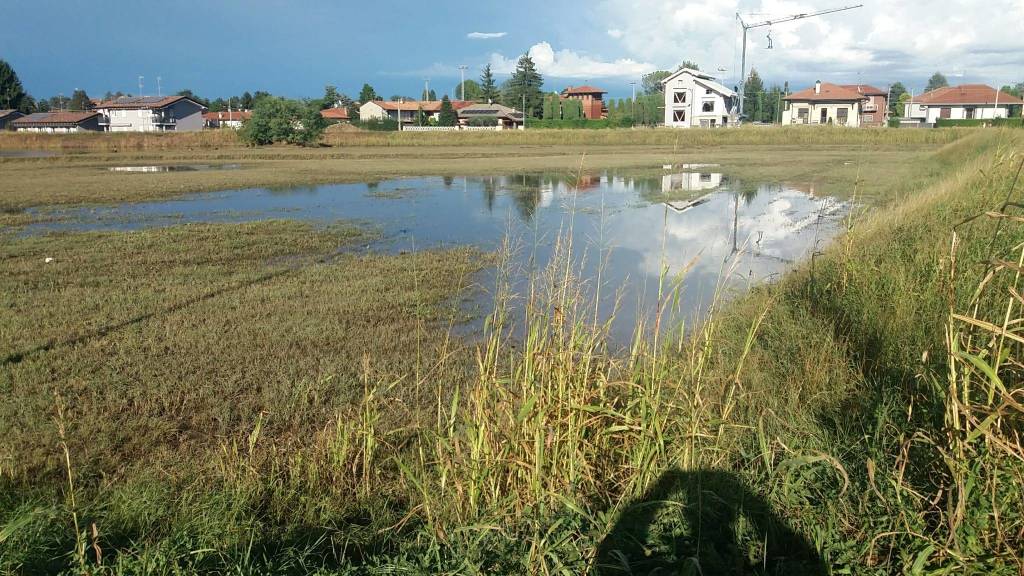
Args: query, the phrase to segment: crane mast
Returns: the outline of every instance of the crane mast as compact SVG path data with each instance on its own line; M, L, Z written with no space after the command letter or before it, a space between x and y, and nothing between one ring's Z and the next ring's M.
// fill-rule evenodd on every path
M804 13L777 18L751 24L746 23L737 11L736 18L743 30L743 36L740 91L739 113L741 120L744 112L747 77L746 76L746 60L748 31L755 28L759 28L787 22L812 18L855 9L863 7L863 4L831 9L810 13Z

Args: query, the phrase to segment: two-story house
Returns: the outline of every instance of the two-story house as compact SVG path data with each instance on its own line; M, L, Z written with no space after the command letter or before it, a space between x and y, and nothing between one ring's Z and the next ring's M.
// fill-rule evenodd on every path
M102 124L108 132L139 132L198 131L204 128L205 122L203 117L204 107L190 98L183 96L151 97L153 96L131 97L127 96L95 103L94 110L102 114L104 118Z
M866 100L861 102L860 127L885 127L889 118L888 91L877 88L873 86L861 84L854 84L852 85L842 85L842 87L856 92L864 96Z
M665 108L665 125L674 128L686 128L699 127L706 128L725 127L736 123L738 99L736 93L719 83L711 76L692 69L684 68L663 80Z
M604 99L604 95L608 92L602 89L587 85L583 86L566 88L561 94L562 100L577 100L581 102L584 117L588 120L599 120L607 117L607 108Z
M860 127L862 123L863 106L869 101L869 97L856 89L829 83L819 82L813 87L795 93L785 97L785 107L782 120L783 125L795 124L812 125L831 125L853 127Z

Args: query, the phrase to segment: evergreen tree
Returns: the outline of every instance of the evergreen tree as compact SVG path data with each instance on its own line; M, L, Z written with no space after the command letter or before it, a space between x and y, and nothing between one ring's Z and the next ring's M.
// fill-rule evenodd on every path
M21 110L25 105L26 94L22 85L14 69L5 60L0 60L0 109L16 109Z
M332 108L338 104L340 97L336 87L332 85L327 85L325 88L325 92L320 104L321 110Z
M427 113L420 106L417 111L417 122L418 126L425 126L429 125L429 117Z
M761 121L760 116L763 110L763 98L765 86L756 69L752 69L746 83L744 90L744 113L748 119L755 121Z
M359 95L359 102L364 104L368 102L379 100L381 99L374 90L373 87L368 84L364 84Z
M890 115L895 118L903 117L903 108L900 104L903 95L908 93L906 88L900 81L890 85L889 106Z
M949 85L947 78L942 74L940 72L936 72L929 80L926 89L926 93L940 88L948 87Z
M449 127L452 126L456 126L458 122L458 117L447 94L443 97L442 101L438 125Z
M242 96L240 100L240 105L242 109L247 110L251 110L254 105L254 100L252 95L247 90Z
M468 79L456 86L455 95L460 99L467 101L480 101L482 92L480 84L471 79Z
M538 117L542 114L543 98L543 77L537 72L535 64L529 55L523 55L520 59L514 73L507 83L507 88L504 95L504 105L515 108L525 105L525 113L532 117Z
M84 111L92 109L92 101L84 90L79 89L74 91L74 92L69 103L68 109L74 111Z
M487 64L483 70L480 85L480 94L479 99L484 102L496 102L499 98L499 94L491 68L490 64Z
M568 120L580 120L583 116L582 102L578 100L566 100L563 105L563 119Z

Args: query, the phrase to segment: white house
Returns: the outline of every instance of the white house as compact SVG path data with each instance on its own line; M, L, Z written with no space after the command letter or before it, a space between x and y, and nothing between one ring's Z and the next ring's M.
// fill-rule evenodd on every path
M987 85L971 84L936 89L911 99L904 107L904 118L909 121L935 125L939 119L962 120L1006 118L1010 117L1010 108L1024 106L1024 101L1005 92L999 91Z
M683 68L663 81L665 104L665 126L680 128L701 127L705 128L724 127L736 123L738 99L736 93L720 84L711 76L692 69Z
M430 119L439 120L442 103L441 101L370 101L361 105L359 111L359 117L361 121L386 119L397 122L400 114L403 125L415 125L418 120L418 114L421 109ZM453 108L456 112L474 103L452 100Z
M142 97L123 97L95 103L94 110L101 113L104 118L101 123L109 132L142 132L195 131L202 130L205 124L203 113L205 109L202 105L187 97L181 96L155 97L146 96Z
M9 125L18 132L55 133L60 134L96 131L101 131L102 116L98 113L93 111L68 111L64 112L46 112L30 114L12 121Z
M854 127L860 127L870 98L861 91L856 89L819 81L811 88L797 92L786 97L782 120L783 125L795 124L808 125L832 125Z
M229 111L211 112L203 113L204 127L212 129L228 128L237 130L242 128L245 122L251 119L252 112L248 110L227 110Z

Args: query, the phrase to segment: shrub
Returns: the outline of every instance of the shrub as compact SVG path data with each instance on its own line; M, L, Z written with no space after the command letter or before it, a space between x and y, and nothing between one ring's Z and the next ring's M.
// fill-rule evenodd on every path
M252 145L266 145L283 142L308 146L318 142L326 126L326 122L319 113L319 108L308 103L276 97L267 97L259 100L253 111L252 118L246 123L241 132L242 139Z

